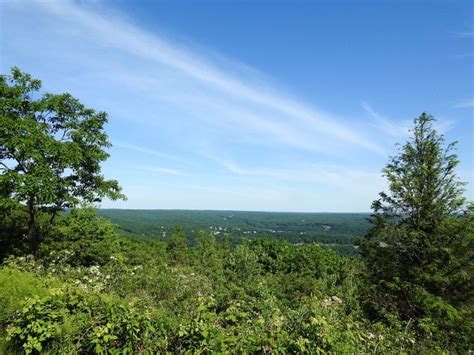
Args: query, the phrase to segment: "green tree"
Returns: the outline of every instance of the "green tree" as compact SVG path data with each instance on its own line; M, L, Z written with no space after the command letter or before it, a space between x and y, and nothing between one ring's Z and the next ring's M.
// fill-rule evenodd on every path
M46 226L50 226L58 213L65 208L71 208L83 203L100 202L103 197L114 199L124 198L117 181L105 179L101 174L100 163L108 158L108 153L104 149L111 145L103 128L107 121L107 114L87 108L68 93L58 95L46 93L41 96L37 94L41 87L41 81L34 79L16 67L11 70L11 75L0 75L0 207L7 209L13 204L21 204L26 209L27 231L25 237L33 252L36 252L44 231L40 227L39 218L47 217Z
M394 314L406 321L412 321L426 332L440 335L463 342L472 342L462 325L468 326L469 312L472 317L473 283L473 209L463 196L464 185L455 174L455 169L459 162L454 151L456 142L446 145L443 137L433 127L434 117L424 113L415 120L411 138L400 148L398 156L392 157L383 171L389 183L390 193L381 193L380 198L373 203L372 228L367 235L358 242L367 267L367 277L372 290L366 294L368 309L373 317L387 317ZM461 341L458 335L463 334L468 337Z
M223 274L223 257L224 251L216 240L215 235L208 231L203 230L198 232L196 240L196 244L193 249L194 253L194 260L199 271L211 278L215 282L221 281Z
M182 226L178 225L175 229L170 238L168 245L168 249L169 255L171 259L174 263L181 264L185 263L189 257L188 252L188 248L184 230Z

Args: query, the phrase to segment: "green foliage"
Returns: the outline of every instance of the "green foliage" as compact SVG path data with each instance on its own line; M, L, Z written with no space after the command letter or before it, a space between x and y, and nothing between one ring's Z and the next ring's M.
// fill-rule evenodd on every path
M391 161L384 171L389 180L391 194L383 194L374 204L373 229L358 243L364 259L340 255L354 254L353 239L367 230L366 216L354 214L290 214L202 211L98 211L103 215L120 219L122 231L141 238L123 238L112 223L99 216L93 208L82 208L105 197L122 198L117 181L105 180L100 173L100 163L108 157L104 149L110 146L103 129L107 114L87 109L69 94L33 96L42 87L40 82L14 68L10 76L2 76L0 82L0 257L0 353L134 354L169 353L438 353L470 351L473 346L473 210L465 209L462 186L454 174L457 161L452 144L442 150L443 140L432 128L430 116L424 114L415 121L414 136ZM171 226L186 221L185 227L177 227L167 240ZM26 245L35 255L25 255ZM68 207L68 213L58 213Z
M70 254L68 261L71 265L81 265L85 266L98 265L103 265L108 262L111 256L119 251L119 243L120 239L116 231L116 227L109 221L97 216L93 208L72 209L69 214L65 216L53 226L52 230L45 239L44 243L41 246L41 254L47 257L51 253L67 250Z
M7 339L13 347L18 349L22 348L26 354L34 352L41 352L55 337L59 336L59 330L57 324L60 318L64 317L63 312L67 312L62 302L54 302L49 295L42 298L36 296L27 300L20 311L16 315L12 323L7 327Z
M36 278L33 274L29 273L21 272L18 270L10 268L2 268L0 271L0 283L2 286L0 289L0 325L4 326L8 320L8 315L12 314L15 310L20 308L22 303L27 297L31 297L37 295L45 295L47 292L45 285Z
M184 264L188 258L188 250L187 243L183 227L180 225L176 227L175 232L171 235L170 240L168 244L168 249L172 262L180 264Z
M0 273L0 278L9 279L7 283L0 283L0 301L4 302L12 287L18 284L22 286L6 308L2 326L6 334L0 336L0 342L6 342L5 353L21 350L21 352L80 353L138 353L169 352L173 353L228 352L312 353L401 352L437 351L441 347L436 343L418 339L410 326L392 317L389 325L369 322L360 310L357 294L362 291L357 276L358 262L316 245L296 246L283 242L248 241L229 251L210 236L203 234L201 242L188 251L184 265L172 260L166 245L142 244L144 255L139 265L128 256L129 246L120 254L112 255L106 264L89 266L77 265L69 260L74 254L66 250L54 252L54 256L39 261L31 257L9 258ZM212 250L205 255L215 260L209 263L199 256L205 248ZM132 256L137 256L136 251L132 249Z
M213 234L206 232L200 232L198 236L196 245L193 250L196 262L197 268L202 272L217 280L221 278L223 271L223 257L222 252L225 251L221 249L215 238Z
M190 245L195 244L200 231L207 230L215 235L218 241L227 238L234 246L244 239L258 239L263 237L276 240L286 240L293 244L302 243L321 243L335 249L345 255L353 255L357 253L353 245L357 237L366 234L370 226L367 220L370 214L356 213L285 213L263 212L226 211L170 210L144 210L98 209L98 214L109 219L118 226L123 233L141 240L169 240L168 236L174 234L176 225L182 225L187 240Z
M38 221L39 215L46 214L51 221L61 209L73 207L83 202L93 203L106 196L112 199L123 198L117 181L104 179L101 173L100 163L108 158L108 153L103 149L111 147L103 127L107 121L107 114L89 109L67 93L57 95L46 93L36 100L34 95L41 89L41 82L22 72L17 68L13 68L9 76L0 75L0 208L8 201L14 201L25 206L27 213L27 233L25 237L35 253L45 231L40 230Z
M26 354L40 352L47 350L57 350L61 349L75 352L114 353L132 353L145 347L144 343L151 333L155 330L146 311L131 303L124 303L119 300L104 296L86 293L77 288L66 287L59 289L52 289L48 296L30 298L24 303L21 309L14 314L7 328L7 339L12 347L18 349L23 348Z
M384 217L394 219L400 219L402 223L414 230L432 232L443 219L457 213L463 212L467 202L463 195L465 183L461 182L455 174L455 169L459 162L453 151L457 142L450 143L444 148L444 137L433 128L434 117L424 113L414 120L415 127L412 136L408 142L400 148L399 155L392 158L383 171L389 182L390 194L380 193L381 198L373 202L373 208L376 213L382 212Z
M384 172L389 181L390 194L380 193L381 198L373 203L374 213L372 220L373 227L365 238L360 240L359 244L367 266L367 292L366 305L370 315L375 318L381 317L390 318L393 314L406 321L414 322L421 333L456 346L458 350L466 350L473 346L472 327L474 288L473 244L474 228L473 208L467 206L463 193L463 185L456 176L454 170L459 162L453 152L454 142L444 149L444 139L432 127L433 117L423 113L415 122L412 138L400 148L399 155L391 159Z
M19 204L11 200L0 199L0 261L10 255L20 255L28 248L24 236L28 233L27 222L28 217L24 208Z

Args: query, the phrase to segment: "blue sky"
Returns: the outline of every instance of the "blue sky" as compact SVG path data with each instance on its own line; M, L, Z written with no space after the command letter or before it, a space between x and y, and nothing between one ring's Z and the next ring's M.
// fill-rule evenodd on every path
M448 141L458 140L459 176L470 183L466 195L473 200L474 100L473 86L474 34L473 3L469 1L273 1L244 2L230 1L18 1L0 2L0 70L5 74L14 65L42 80L44 89L53 93L70 92L88 106L109 113L108 134L114 146L103 169L105 175L120 181L129 200L123 202L104 201L103 207L128 208L230 209L235 210L358 212L369 211L371 203L386 186L381 170L395 151L394 143L405 141L413 118L425 110L438 118L438 129L444 133Z

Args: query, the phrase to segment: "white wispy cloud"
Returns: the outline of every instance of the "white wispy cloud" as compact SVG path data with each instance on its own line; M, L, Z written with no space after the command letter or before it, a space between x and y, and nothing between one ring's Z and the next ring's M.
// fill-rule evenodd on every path
M125 205L122 201L115 205L131 208L155 208L164 204L170 208L183 208L183 202L186 202L186 207L192 209L249 210L249 201L253 202L250 208L255 211L290 211L299 212L304 211L313 212L317 211L336 212L348 212L356 210L365 212L369 210L371 199L365 191L353 196L347 196L344 190L341 194L346 195L346 203L340 203L338 192L323 190L307 190L263 183L256 184L252 182L251 184L237 184L230 187L224 187L214 184L184 184L134 185L125 191L130 201ZM200 200L189 200L190 195L198 195ZM142 201L139 205L134 205L134 201ZM375 187L370 193L378 192Z
M474 99L468 99L466 100L462 100L458 102L454 105L454 108L469 108L474 107Z
M338 120L335 116L281 93L264 83L254 81L252 77L240 78L232 73L241 69L235 67L225 71L220 65L209 60L201 53L196 53L191 49L173 43L165 38L150 34L118 18L106 18L102 15L80 6L70 1L52 1L39 1L35 4L68 21L70 27L77 26L76 33L85 37L90 35L92 40L110 48L114 48L133 56L164 65L206 86L210 90L218 91L218 96L224 94L240 103L245 102L246 107L253 105L260 110L266 110L269 116L273 113L284 117L284 127L290 128L295 122L303 127L307 132L311 132L316 136L330 137L334 140L347 144L358 146L383 155L383 150L370 139ZM274 122L270 119L264 119L269 125Z
M387 134L397 138L406 138L409 134L410 124L409 120L402 123L398 122L396 123L384 116L375 111L367 102L363 101L361 103L362 107L372 120L374 125L379 129Z
M149 172L154 172L166 174L182 176L186 176L186 174L176 169L171 168L159 167L154 166L152 167L146 167L142 169Z
M156 157L178 161L183 161L183 159L172 154L164 153L163 152L145 147L137 146L132 144L120 142L118 141L114 141L113 143L113 147L115 147L134 151L142 153Z
M302 210L366 210L383 184L380 173L337 166L340 157L359 165L362 159L382 159L385 154L385 135L355 122L353 117L343 117L327 112L281 88L278 84L257 70L208 50L177 42L171 38L145 32L141 28L95 4L69 1L38 1L1 4L15 9L5 17L9 41L9 63L22 57L28 65L24 69L43 79L49 91L68 90L88 105L110 113L109 127L114 150L107 167L123 173L124 189L129 198L123 207L212 208ZM386 135L400 136L401 131L389 120L380 119L378 127L386 125ZM312 164L321 157L335 165ZM37 23L34 31L27 28L24 23ZM30 60L32 50L40 60ZM350 200L346 206L342 201L347 195ZM139 169L123 169L128 164Z
M373 109L371 105L364 101L361 101L361 106L368 115L372 120L375 127L387 134L395 138L401 138L403 139L408 137L413 126L413 120L399 120L395 121L379 113ZM442 134L446 133L449 130L454 126L454 121L442 117L438 117L434 124L434 128Z
M237 176L247 177L264 178L268 181L278 182L279 181L300 182L318 184L323 186L340 188L349 191L357 190L360 194L375 189L376 193L386 185L380 172L376 171L364 171L357 169L343 168L336 165L313 164L308 166L301 166L270 168L251 168L243 167L233 160L220 158L215 156L208 155L208 158L224 168L230 173Z
M474 31L460 31L458 32L454 32L454 33L457 37L464 38L474 38Z

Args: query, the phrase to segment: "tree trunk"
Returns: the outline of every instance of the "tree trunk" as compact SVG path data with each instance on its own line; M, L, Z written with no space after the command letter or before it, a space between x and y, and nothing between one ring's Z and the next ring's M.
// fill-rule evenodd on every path
M28 212L29 216L28 225L28 233L27 238L32 252L36 257L38 250L40 240L38 231L37 226L36 218L37 212L36 207L34 201L34 197L31 197L28 203Z

